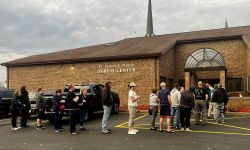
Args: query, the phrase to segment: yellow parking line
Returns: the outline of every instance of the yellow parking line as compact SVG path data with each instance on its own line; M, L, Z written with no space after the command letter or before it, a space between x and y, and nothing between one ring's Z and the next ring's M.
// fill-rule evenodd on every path
M247 128L236 126L225 124L220 124L212 122L208 122L208 123L216 125L228 127L233 128L244 130L250 131L250 129L248 128Z
M145 114L135 119L135 121L143 118L149 115L147 114L149 113ZM124 125L129 123L127 122L120 124L114 127L119 127Z
M207 131L203 130L205 131L196 130L188 131L184 131L176 130L176 132L185 132L200 133L215 134L231 135L237 135L246 136L250 136L250 134L241 133L229 132L219 132L211 131ZM140 127L136 127L136 129L148 130L151 128ZM129 127L124 126L120 126L117 128L122 128L126 129Z

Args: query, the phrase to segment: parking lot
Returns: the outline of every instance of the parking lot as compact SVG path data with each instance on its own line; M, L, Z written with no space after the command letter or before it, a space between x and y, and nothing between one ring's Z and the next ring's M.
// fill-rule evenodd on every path
M68 134L69 127L65 121L64 127L66 130L60 133L56 133L54 132L51 124L46 123L46 129L42 131L35 130L35 120L29 120L32 127L16 131L11 131L10 123L8 125L9 119L0 120L0 150L46 150L78 150L82 149L91 150L111 150L115 149L124 150L132 149L136 150L145 149L160 149L175 150L179 149L192 150L238 150L236 149L244 150L248 150L250 145L250 116L242 115L228 115L225 124L218 124L211 120L209 120L208 126L195 126L193 118L191 121L193 131L178 131L175 133L171 134L164 132L153 131L149 130L150 124L150 116L145 113L137 113L135 125L139 131L137 135L127 135L127 128L128 112L123 112L117 115L112 115L109 121L109 125L112 130L112 134L106 135L101 134L101 122L102 116L99 114L85 124L87 131L83 131L78 135L73 136Z

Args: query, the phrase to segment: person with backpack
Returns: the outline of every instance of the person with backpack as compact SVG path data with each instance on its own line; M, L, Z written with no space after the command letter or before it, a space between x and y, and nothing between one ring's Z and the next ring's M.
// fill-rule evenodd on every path
M11 118L12 128L13 131L18 130L22 127L17 127L16 123L17 117L19 114L20 110L22 106L19 100L19 90L16 90L14 93L14 95L11 101L11 105L10 107L12 120Z
M208 99L208 95L207 91L203 86L202 81L200 81L198 82L198 86L199 87L195 88L194 92L195 100L195 124L198 125L200 124L200 119L202 119L202 121L201 125L206 125L207 123L207 112L206 103Z
M214 117L217 123L225 123L224 121L225 117L224 114L225 106L227 105L228 101L229 100L228 95L224 88L222 88L222 84L220 83L218 84L218 88L214 93L212 99L215 103L215 110Z

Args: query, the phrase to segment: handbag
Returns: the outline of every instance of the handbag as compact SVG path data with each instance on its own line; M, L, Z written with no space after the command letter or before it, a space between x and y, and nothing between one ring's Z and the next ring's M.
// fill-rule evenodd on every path
M65 107L65 105L61 105L60 107L59 105L59 110L62 111L64 111Z

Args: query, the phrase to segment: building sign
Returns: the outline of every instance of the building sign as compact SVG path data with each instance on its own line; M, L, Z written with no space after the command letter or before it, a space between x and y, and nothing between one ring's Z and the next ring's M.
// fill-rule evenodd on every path
M135 65L133 64L108 64L106 65L98 65L98 68L97 73L107 74L108 73L122 73L135 72L136 70Z

